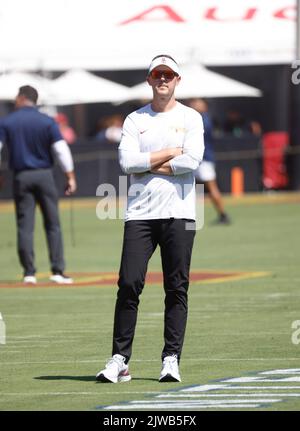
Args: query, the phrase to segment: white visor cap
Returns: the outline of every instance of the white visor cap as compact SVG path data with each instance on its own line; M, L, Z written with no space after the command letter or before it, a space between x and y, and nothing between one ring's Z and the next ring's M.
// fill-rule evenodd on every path
M161 65L167 66L177 74L179 75L179 68L176 62L172 59L168 57L164 56L159 56L152 61L149 67L148 74L150 74L153 69Z

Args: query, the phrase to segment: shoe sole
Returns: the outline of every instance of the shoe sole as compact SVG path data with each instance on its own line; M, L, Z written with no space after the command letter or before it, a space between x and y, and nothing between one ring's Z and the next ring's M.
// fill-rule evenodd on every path
M37 279L34 277L33 277L30 279L29 280L24 277L23 282L23 284L29 284L33 285L37 284Z
M96 376L96 381L98 381L104 383L123 383L127 382L131 380L131 375L119 376L117 381L113 381L107 378L104 374L100 374L99 376Z
M131 375L127 375L123 376L119 376L118 378L118 382L120 383L129 382L131 379Z
M166 375L160 378L159 381L160 382L181 382L180 378L179 380L170 374L166 374Z
M54 283L63 285L66 284L73 284L73 280L67 281L60 281L54 280L50 278L49 280Z

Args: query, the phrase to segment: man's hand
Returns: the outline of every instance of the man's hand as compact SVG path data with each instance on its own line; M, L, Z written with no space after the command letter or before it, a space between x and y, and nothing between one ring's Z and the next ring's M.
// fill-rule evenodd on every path
M151 173L155 174L166 175L174 175L170 165L169 162L166 162L161 165L155 168L151 169Z
M172 159L173 158L175 157L183 154L183 149L180 147L181 148L177 147L172 149L171 148L173 155Z
M76 191L77 187L75 175L74 171L70 172L66 172L67 182L65 190L65 195L68 196L72 195Z
M181 149L183 148L174 147L176 148L166 148L155 152L151 152L150 159L151 167L151 171L155 168L162 165L163 163L167 162L177 156L181 155L183 150Z

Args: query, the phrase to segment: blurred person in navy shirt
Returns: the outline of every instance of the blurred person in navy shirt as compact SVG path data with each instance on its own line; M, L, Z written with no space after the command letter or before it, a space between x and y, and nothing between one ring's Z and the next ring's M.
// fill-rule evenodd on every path
M64 274L65 265L64 261L62 236L58 211L58 196L52 170L54 159L57 160L66 177L65 195L70 195L76 191L76 182L73 161L69 147L63 138L55 121L48 116L39 112L36 105L38 98L38 93L36 89L27 85L20 88L15 101L15 111L0 120L0 155L3 144L7 144L9 155L9 165L13 173L13 188L16 214L17 230L17 242L19 259L24 271L24 276L23 280L25 284L36 284L33 242L35 211L36 203L40 206L43 217L52 272L51 281L61 284L72 284L72 279Z

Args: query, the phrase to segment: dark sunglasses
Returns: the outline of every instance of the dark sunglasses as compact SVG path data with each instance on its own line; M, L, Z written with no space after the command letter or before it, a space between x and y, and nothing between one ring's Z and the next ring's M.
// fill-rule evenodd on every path
M167 71L157 70L155 69L151 71L150 76L155 80L161 79L163 75L166 80L173 80L175 76L178 76L178 74L170 70L171 71Z

